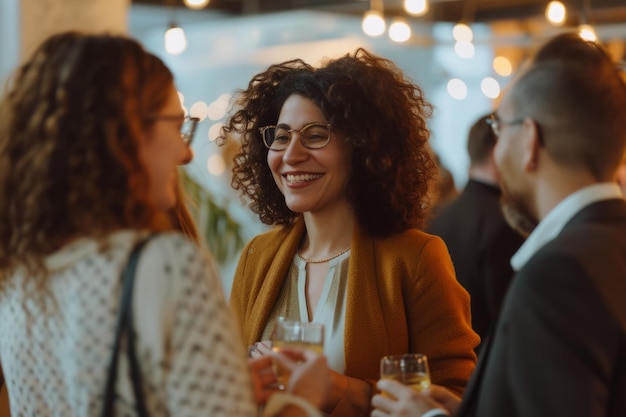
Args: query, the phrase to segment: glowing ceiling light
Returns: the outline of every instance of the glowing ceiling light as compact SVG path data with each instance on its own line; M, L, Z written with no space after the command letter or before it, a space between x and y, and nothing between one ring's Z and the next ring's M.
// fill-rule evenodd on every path
M188 8L196 10L201 9L205 7L209 4L210 0L184 0L184 3Z
M457 78L453 78L448 82L447 86L447 90L450 95L454 98L458 100L464 99L467 95L467 87L465 83L461 80Z
M404 8L407 13L417 16L421 16L425 15L428 11L429 7L428 0L404 0Z
M546 6L545 16L549 22L555 25L561 25L565 22L566 18L566 9L564 5L561 1L552 1Z
M584 24L579 26L579 35L582 39L593 42L596 42L598 39L597 35L592 25Z
M471 42L473 39L473 32L470 26L464 23L457 23L453 28L453 35L454 39L458 42L463 41Z
M508 76L512 74L513 69L510 60L505 57L501 56L496 56L493 61L493 68L496 73L501 76Z
M209 141L215 141L220 134L221 132L221 128L225 125L222 123L214 123L209 129L208 133L208 137Z
M214 176L219 176L223 174L225 170L225 162L223 156L220 154L213 154L208 158L207 163L207 169L210 174Z
M405 20L401 19L397 19L390 25L389 32L389 36L393 41L398 42L405 42L410 38L411 34L411 30L408 24Z
M491 77L485 77L481 82L481 90L486 97L493 99L497 98L500 94L501 89L498 81Z
M385 21L383 15L379 11L371 10L365 13L362 23L362 28L365 34L375 37L381 35L385 32L386 26Z
M475 47L471 42L467 41L457 41L454 47L456 54L460 57L465 59L469 59L473 57L475 53Z
M174 24L171 24L169 29L165 32L165 48L168 54L176 55L181 53L187 48L187 43L186 36L182 28L179 27Z
M192 105L189 111L191 117L196 117L200 119L200 121L204 120L207 116L208 110L208 106L205 102L201 101L198 101Z

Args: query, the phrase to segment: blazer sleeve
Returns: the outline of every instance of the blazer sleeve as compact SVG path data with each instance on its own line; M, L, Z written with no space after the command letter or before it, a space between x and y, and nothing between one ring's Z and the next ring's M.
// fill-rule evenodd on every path
M519 273L508 296L496 334L482 384L486 399L479 406L478 412L492 410L515 409L518 416L574 416L611 415L606 408L615 392L611 385L616 379L616 371L620 366L619 350L624 341L618 323L612 315L589 275L599 270L581 263L579 259L562 254L542 254L535 256Z
M431 236L422 247L417 268L407 285L405 292L408 296L406 303L406 310L409 333L410 351L427 354L432 382L446 387L458 394L462 394L476 364L476 355L473 350L481 340L471 327L470 310L470 301L468 293L456 280L453 265L444 242L439 237Z

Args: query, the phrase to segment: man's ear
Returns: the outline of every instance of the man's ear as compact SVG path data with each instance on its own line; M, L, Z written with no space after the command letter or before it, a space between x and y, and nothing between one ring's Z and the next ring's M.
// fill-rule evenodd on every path
M522 137L521 139L523 143L523 166L526 171L531 172L535 171L538 165L540 148L541 148L541 134L540 129L536 121L530 118L525 118L522 127Z

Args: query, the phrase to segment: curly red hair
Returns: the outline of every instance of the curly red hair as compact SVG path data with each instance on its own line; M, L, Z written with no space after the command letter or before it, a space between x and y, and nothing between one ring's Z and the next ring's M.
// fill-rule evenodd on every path
M19 68L0 106L0 200L4 202L0 207L0 281L21 266L34 275L45 275L43 258L75 238L83 236L99 237L120 228L151 229L167 228L160 215L148 201L148 178L139 159L137 143L151 123L144 115L156 113L166 102L173 80L172 74L159 58L147 52L135 41L121 36L89 35L70 32L53 36L41 45L30 60Z

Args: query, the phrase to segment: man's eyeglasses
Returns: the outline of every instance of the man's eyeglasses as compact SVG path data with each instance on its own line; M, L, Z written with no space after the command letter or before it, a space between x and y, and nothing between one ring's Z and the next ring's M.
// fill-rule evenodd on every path
M197 126L200 121L200 119L196 117L184 117L183 120L180 131L181 138L186 145L190 146L194 138ZM181 120L181 115L159 115L147 117L150 120L161 120L177 122Z
M516 125L524 123L524 118L508 121L503 121L499 119L496 113L492 113L486 121L486 123L490 125L493 132L496 137L500 135L502 127L508 125Z
M259 131L267 148L271 150L280 151L285 150L288 146L291 140L293 133L298 133L301 144L306 148L311 149L319 149L325 147L329 142L331 138L331 125L323 123L310 123L299 130L293 129L288 129L283 126L272 125L259 128Z

